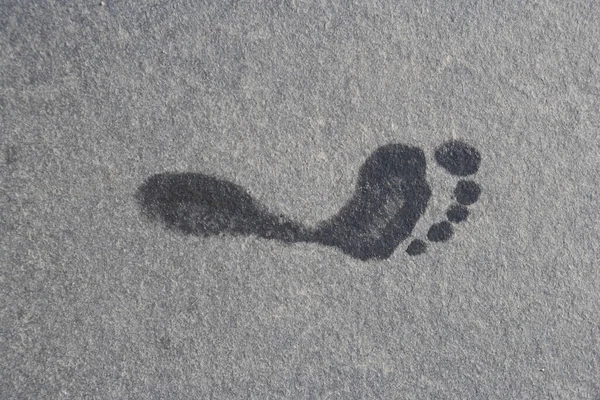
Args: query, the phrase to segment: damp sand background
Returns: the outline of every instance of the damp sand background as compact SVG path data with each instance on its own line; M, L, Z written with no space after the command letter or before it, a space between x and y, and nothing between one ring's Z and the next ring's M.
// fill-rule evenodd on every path
M0 148L0 393L2 398L474 398L595 399L600 397L599 191L600 117L600 3L592 1L553 1L498 4L465 1L257 2L31 2L3 1L0 5ZM135 200L136 189L153 174L199 172L238 184L270 210L311 227L335 214L354 192L359 168L376 149L395 142L423 149L432 194L427 209L409 238L386 260L359 261L331 247L308 243L287 244L253 237L196 237L177 234L145 220ZM415 238L424 238L431 224L443 219L458 181L435 163L434 152L444 142L463 139L481 152L481 167L472 178L483 188L479 200L448 242L429 244L425 254L410 258L401 248Z

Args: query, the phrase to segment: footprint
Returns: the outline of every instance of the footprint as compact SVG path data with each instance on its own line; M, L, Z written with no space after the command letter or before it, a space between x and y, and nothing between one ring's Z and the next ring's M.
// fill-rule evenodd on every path
M411 233L427 206L431 191L426 179L426 163L423 151L419 148L398 144L391 144L379 148L368 158L359 170L359 177L355 193L337 214L312 229L285 217L271 213L266 207L259 203L243 188L230 182L199 173L164 173L151 176L138 189L135 196L144 214L151 219L160 222L170 229L184 233L200 236L229 235L253 235L268 239L275 239L286 243L309 242L335 247L354 258L364 260L388 258ZM454 175L467 176L478 169L480 157L474 148L461 146L459 142L449 142L436 151L437 162ZM479 195L478 187L473 181L460 181L455 191L456 200L465 204L472 204ZM427 236L433 242L449 240L453 230L451 222L443 221L432 226ZM424 241L416 239L407 248L407 254L414 255L425 253L427 246ZM452 222L459 222L466 219L469 210L448 209L448 219Z

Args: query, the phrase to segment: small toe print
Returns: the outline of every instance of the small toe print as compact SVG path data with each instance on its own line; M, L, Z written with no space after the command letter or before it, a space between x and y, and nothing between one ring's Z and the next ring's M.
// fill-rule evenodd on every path
M445 143L435 151L435 158L438 164L448 171L451 174L458 176L467 176L475 173L478 171L481 160L481 155L475 148L461 141L456 140Z
M461 222L466 220L469 214L469 211L465 206L461 205L452 205L448 210L446 214L447 217L450 222L457 223Z
M481 188L476 182L472 181L466 181L462 180L458 182L454 192L457 202L463 205L470 205L474 203L478 200L481 193Z
M426 243L423 241L419 239L414 239L407 248L406 250L407 254L408 254L412 256L421 254L425 252L426 250Z
M430 228L427 234L428 241L436 242L441 242L449 240L453 234L453 228L450 222L444 221L439 223L433 224Z

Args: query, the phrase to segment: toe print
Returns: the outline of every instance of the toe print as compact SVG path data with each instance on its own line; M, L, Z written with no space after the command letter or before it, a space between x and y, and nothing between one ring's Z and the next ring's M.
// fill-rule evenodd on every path
M470 205L476 202L479 198L481 191L481 189L479 185L473 181L466 181L462 180L458 182L454 192L457 202L463 205Z
M448 240L452 237L453 233L453 228L451 223L446 221L442 221L442 222L434 224L431 226L427 234L428 241L437 242L443 242Z
M467 219L469 214L469 211L465 206L461 205L452 205L448 210L446 214L447 217L449 221L455 223L459 223L466 220Z
M426 250L426 246L427 246L425 242L419 239L414 239L407 248L406 250L407 254L408 254L412 256L421 254L425 252Z
M158 221L168 228L183 233L202 237L218 235L252 235L266 239L273 239L287 243L309 242L334 247L359 260L385 259L391 256L399 244L411 235L416 224L426 210L431 193L426 177L426 164L424 152L419 148L397 144L391 144L381 147L368 157L360 169L356 192L338 213L315 228L307 227L283 216L274 214L256 200L243 188L231 182L199 173L162 173L149 177L138 189L135 196L144 214L152 220ZM430 242L445 242L454 234L451 222L465 221L469 213L465 206L478 200L481 189L474 181L460 181L455 190L455 196L460 205L451 206L446 213L449 221L443 221L432 225L426 237ZM460 141L454 141L443 144L435 153L437 163L453 175L464 176L471 175L478 170L481 158L477 150ZM422 240L414 239L406 249L408 255L424 254L428 245Z
M481 160L480 153L473 147L461 141L450 141L439 147L435 153L435 158L438 164L448 171L450 174L458 176L466 176L474 174L478 171Z

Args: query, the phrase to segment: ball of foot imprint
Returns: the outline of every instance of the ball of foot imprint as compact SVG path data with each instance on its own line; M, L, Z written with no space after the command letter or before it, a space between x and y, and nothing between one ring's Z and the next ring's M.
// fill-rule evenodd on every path
M475 173L478 171L481 160L481 155L475 148L461 141L452 141L442 144L435 152L435 158L438 164L448 171L451 174L458 176L467 176Z

